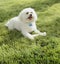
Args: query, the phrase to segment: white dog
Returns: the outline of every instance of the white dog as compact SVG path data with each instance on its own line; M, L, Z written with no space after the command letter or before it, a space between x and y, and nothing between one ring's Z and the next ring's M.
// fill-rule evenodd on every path
M39 35L46 36L46 32L43 32L43 33L38 30L36 26L37 15L35 11L33 10L35 9L29 8L25 8L27 9L23 9L18 16L15 17L9 20L5 25L7 26L9 30L18 29L16 30L21 31L24 36L29 38L30 39L35 39L33 38ZM32 32L33 30L35 33L38 33L33 35L29 33Z

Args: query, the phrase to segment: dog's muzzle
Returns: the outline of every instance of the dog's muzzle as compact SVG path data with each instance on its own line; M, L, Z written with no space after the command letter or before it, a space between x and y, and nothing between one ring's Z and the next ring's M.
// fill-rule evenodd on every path
M30 20L33 18L31 13L28 18Z

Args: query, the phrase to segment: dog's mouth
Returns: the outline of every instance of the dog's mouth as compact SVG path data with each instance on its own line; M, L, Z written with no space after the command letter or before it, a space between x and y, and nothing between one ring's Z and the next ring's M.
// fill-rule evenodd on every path
M32 16L29 16L28 19L31 20L32 18Z
M28 18L29 20L33 20L31 19L33 18L31 14Z

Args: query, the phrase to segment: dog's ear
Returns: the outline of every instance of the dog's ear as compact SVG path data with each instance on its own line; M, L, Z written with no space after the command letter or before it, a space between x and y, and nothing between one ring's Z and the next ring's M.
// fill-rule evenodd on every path
M37 15L35 11L35 19L37 22Z
M36 22L37 20L37 14L34 9L34 14L35 18L34 16L35 20Z
M22 14L23 16L22 12L23 11L21 11L18 16L21 21L23 20Z

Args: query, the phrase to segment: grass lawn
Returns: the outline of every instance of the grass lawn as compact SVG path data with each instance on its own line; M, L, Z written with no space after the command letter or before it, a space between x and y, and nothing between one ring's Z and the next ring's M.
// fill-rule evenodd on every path
M0 64L60 64L60 0L0 0ZM22 9L27 8L27 7L31 7L35 9L38 16L38 19L36 23L39 30L43 32L45 31L47 32L47 36L46 37L40 36L36 37L35 40L32 41L24 37L21 33L22 32L16 31L18 30L9 31L4 25L7 21L9 19L15 16L17 16Z

